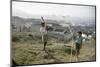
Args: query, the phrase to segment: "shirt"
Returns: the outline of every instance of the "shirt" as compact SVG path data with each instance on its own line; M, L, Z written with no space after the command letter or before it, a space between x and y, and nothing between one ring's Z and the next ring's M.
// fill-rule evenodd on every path
M46 27L40 27L40 32L43 34L47 34L47 32Z
M40 31L42 36L42 42L45 41L47 41L47 35L46 37L47 33L46 27L40 27Z
M77 36L75 39L75 43L82 44L82 37Z

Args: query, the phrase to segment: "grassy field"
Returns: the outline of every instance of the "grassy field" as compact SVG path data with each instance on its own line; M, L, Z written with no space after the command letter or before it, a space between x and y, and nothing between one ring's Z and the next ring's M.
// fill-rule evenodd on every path
M71 48L69 47L63 46L66 45L66 43L64 43L61 41L57 41L56 39L50 38L48 41L48 42L45 52L43 49L43 43L41 42L41 38L40 34L34 33L27 33L23 32L25 33L21 33L17 32L19 33L13 33L12 36L12 50L13 60L19 65L35 64L49 64L54 63L69 62L73 62L86 61L91 61L96 60L95 57L95 40L91 40L86 42L87 43L83 43L83 47L82 48L79 56L78 61L76 61L75 51L74 47L72 50L72 57L69 56L71 56ZM71 45L71 41L67 43L69 45ZM71 58L71 60L69 59Z

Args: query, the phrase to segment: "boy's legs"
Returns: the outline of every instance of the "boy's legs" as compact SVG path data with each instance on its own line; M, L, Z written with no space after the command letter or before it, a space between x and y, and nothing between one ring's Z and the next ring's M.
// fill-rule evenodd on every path
M47 35L44 35L44 46L43 50L47 49L46 48L47 42L48 37L47 39Z
M78 55L80 54L80 44L76 44L76 55L78 59Z
M45 50L47 42L44 42L44 46L43 50Z

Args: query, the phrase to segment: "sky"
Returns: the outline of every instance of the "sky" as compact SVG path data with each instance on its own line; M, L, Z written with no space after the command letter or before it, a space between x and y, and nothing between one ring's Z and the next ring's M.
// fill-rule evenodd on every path
M70 16L74 17L89 18L95 18L95 7L91 6L81 6L71 5L67 5L53 4L40 3L36 3L24 2L17 2L13 1L12 4L12 15L14 16L18 16L26 18L31 17L32 18L34 16L49 16L47 15L52 16Z

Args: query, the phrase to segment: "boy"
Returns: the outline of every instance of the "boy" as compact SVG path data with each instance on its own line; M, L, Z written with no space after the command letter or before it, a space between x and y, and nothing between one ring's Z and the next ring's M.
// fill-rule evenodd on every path
M76 49L76 53L77 59L79 54L80 54L80 50L82 47L82 35L81 37L82 33L83 32L78 31L80 32L77 32L77 37L76 35L75 42Z
M44 43L44 47L43 50L45 50L47 42L47 38L48 40L47 35L47 28L43 19L43 17L41 17L42 19L40 30L42 37L42 42Z

